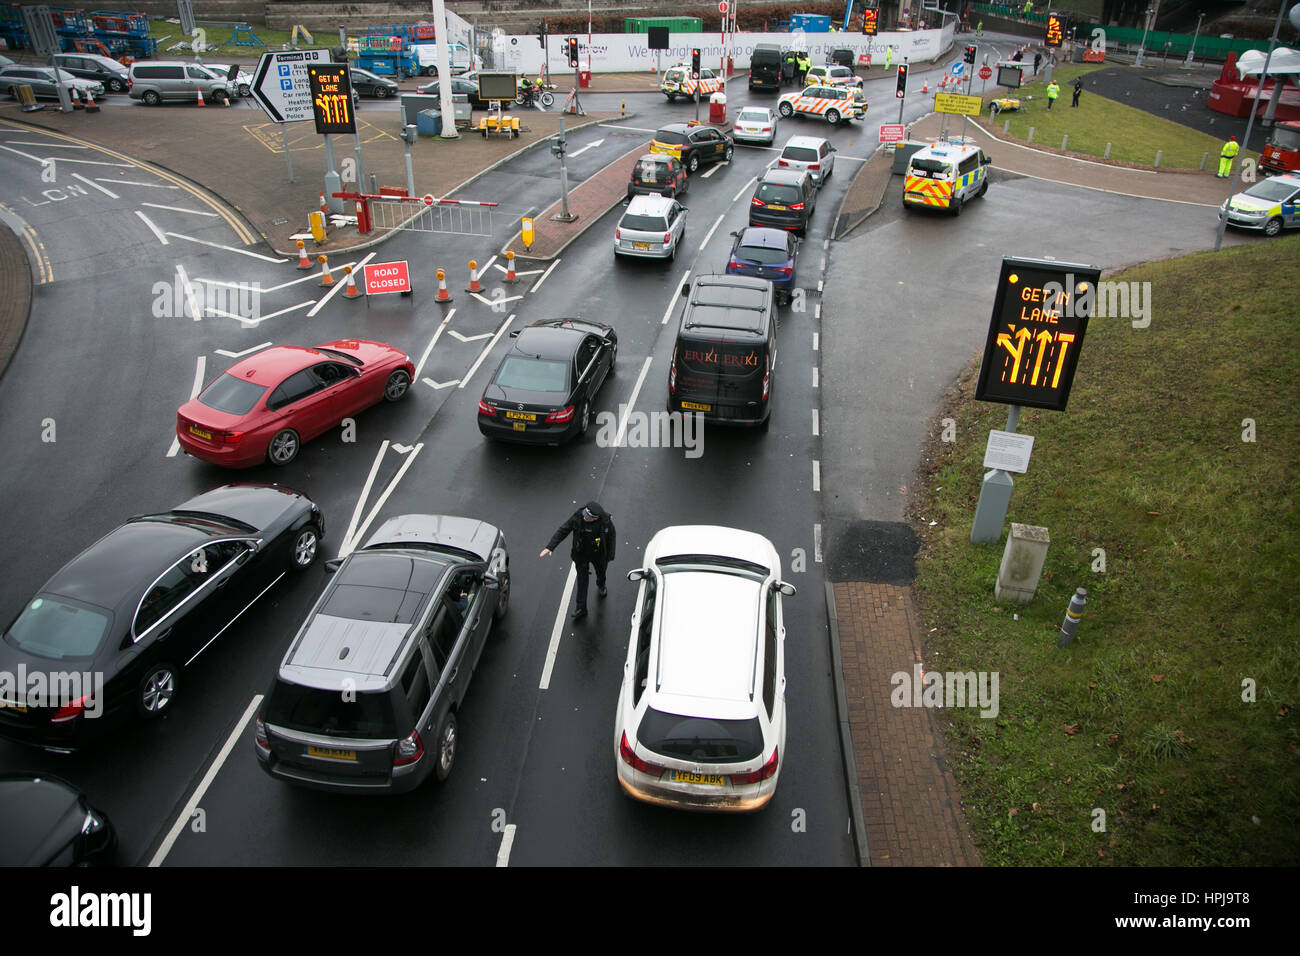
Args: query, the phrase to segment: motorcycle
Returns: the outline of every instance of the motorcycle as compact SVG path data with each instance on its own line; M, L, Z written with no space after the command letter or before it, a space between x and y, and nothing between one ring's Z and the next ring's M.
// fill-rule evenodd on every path
M522 106L532 105L536 106L540 103L540 107L551 107L554 103L554 95L549 91L555 87L546 87L538 84L534 84L526 89L520 88L515 101L517 105Z

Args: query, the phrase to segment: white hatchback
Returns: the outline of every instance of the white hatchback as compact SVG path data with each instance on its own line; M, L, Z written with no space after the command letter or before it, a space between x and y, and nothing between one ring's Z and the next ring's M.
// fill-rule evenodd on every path
M832 175L836 149L825 138L806 136L795 136L788 139L772 168L788 168L808 171L819 188Z
M637 195L632 198L615 231L614 252L616 259L626 256L674 259L685 231L686 209L675 198L661 195Z
M674 526L659 531L647 545L643 567L629 572L628 579L640 582L616 714L613 738L617 779L627 795L649 803L697 810L752 811L767 805L776 789L786 744L783 597L795 594L794 587L780 579L780 558L770 540L753 532L716 526Z

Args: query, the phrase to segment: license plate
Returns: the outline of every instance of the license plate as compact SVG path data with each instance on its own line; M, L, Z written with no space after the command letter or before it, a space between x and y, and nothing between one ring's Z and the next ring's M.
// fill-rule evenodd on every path
M212 440L212 435L210 431L204 430L192 425L188 429L192 435L208 440Z
M505 415L507 419L522 421L535 422L537 418L536 414L530 413L507 411Z
M697 774L679 770L673 772L673 781L680 783L688 783L715 786L724 786L724 778L719 775L709 775Z
M513 422L512 425L514 431L522 432L526 430L526 425L522 422Z
M769 204L767 207L769 210L780 211L786 211L788 207L784 205Z
M649 243L643 243L633 242L633 249L643 251L649 251L651 247Z
M680 402L682 409L702 411L706 412L711 411L711 405L707 404L703 404L685 401Z
M309 745L306 749L307 756L342 761L348 761L355 762L357 759L356 750L345 750L339 749L318 747Z
M7 709L15 712L24 714L28 712L28 708L24 704L8 701L0 700L0 709Z

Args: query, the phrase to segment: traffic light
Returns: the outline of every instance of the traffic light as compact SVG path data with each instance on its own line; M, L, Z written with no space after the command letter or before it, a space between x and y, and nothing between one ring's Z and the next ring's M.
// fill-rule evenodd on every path
M546 47L547 29L545 23L537 23L535 29L535 31L540 45L544 48Z
M692 49L692 78L698 79L700 75L701 63L701 50L697 48Z
M877 18L877 10L872 8L868 8L863 11L862 31L863 35L874 36L877 34L878 25Z
M977 47L973 45L969 45L965 47L964 54L964 63L973 65L976 61L977 51Z
M568 58L570 67L575 68L579 67L578 39L574 37L569 37L567 41Z
M896 98L904 98L906 91L908 69L907 65L899 65L897 68L897 77Z

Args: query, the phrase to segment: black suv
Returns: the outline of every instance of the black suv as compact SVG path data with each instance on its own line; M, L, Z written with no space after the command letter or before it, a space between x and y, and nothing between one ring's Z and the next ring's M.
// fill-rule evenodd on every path
M107 91L113 93L127 92L129 72L126 66L117 61L101 55L78 53L61 53L53 55L51 65L56 66L79 78L101 82Z
M797 169L774 169L768 171L756 185L749 212L749 226L769 226L790 230L801 236L805 236L817 200L817 186L808 171Z
M715 162L730 162L734 151L734 145L730 137L713 127L694 123L675 123L660 128L654 135L650 148L651 153L664 154L677 158L692 174L703 164Z

